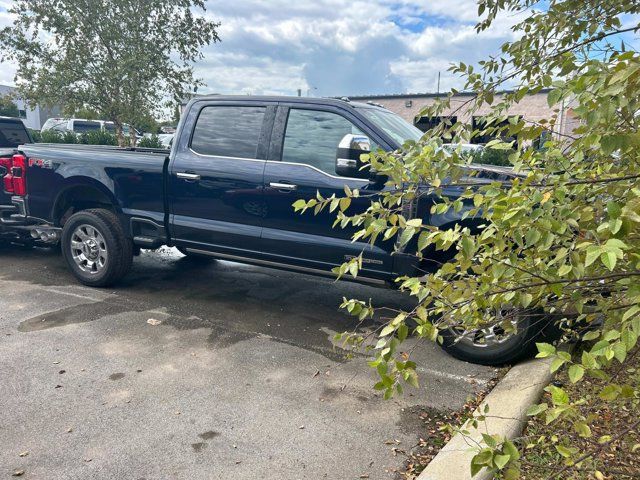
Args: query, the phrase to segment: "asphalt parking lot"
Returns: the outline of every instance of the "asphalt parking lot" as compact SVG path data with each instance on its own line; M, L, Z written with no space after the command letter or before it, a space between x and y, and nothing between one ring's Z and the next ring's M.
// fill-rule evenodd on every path
M221 261L195 262L170 249L161 253L145 252L134 261L133 271L119 287L100 291L78 285L68 272L58 251L13 246L0 248L0 477L10 477L15 470L24 470L24 479L325 479L392 478L403 463L402 455L393 455L392 446L408 450L426 433L417 413L428 407L445 410L458 409L496 374L494 370L453 360L431 344L417 346L414 355L421 368L421 386L386 402L372 388L375 378L362 355L346 361L343 352L331 342L334 334L352 327L354 322L337 308L342 297L375 298L378 304L400 305L407 300L400 292Z

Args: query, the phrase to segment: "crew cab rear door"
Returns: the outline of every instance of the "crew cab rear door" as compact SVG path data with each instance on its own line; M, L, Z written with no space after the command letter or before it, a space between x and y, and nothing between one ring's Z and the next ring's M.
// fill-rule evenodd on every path
M171 219L171 235L176 245L243 256L254 256L250 253L259 251L264 211L263 178L265 163L276 107L275 103L248 100L234 101L220 101L205 100L192 104L185 119L170 162L168 180L168 200Z

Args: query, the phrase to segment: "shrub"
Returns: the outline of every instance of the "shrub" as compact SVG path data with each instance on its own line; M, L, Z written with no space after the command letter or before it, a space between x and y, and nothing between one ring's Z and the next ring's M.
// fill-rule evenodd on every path
M149 148L157 148L162 149L166 148L161 142L157 135L154 134L149 137L145 137L141 139L138 143L138 147Z
M480 164L502 166L510 166L512 165L509 160L509 155L515 152L512 150L501 150L489 148L484 148L484 149L475 151L473 154L473 163Z
M96 145L118 145L117 139L116 135L110 133L102 130L96 130L92 131L83 133L79 136L79 143L85 144Z

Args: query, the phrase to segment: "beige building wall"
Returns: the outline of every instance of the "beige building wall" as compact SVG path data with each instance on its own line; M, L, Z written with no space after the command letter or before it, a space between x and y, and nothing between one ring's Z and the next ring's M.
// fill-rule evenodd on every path
M406 95L391 95L356 97L349 97L352 101L373 102L379 104L399 115L409 122L415 124L418 117L423 109L434 104L439 97L444 99L445 95L430 94L408 94ZM519 103L508 110L508 116L522 116L526 121L537 122L542 119L550 119L554 114L554 109L549 107L547 101L547 91L542 91L536 94L525 96ZM472 119L470 114L465 106L474 98L471 94L459 94L452 98L450 107L443 112L443 116L456 116L459 122L471 123ZM575 118L571 111L569 102L566 102L562 116L559 116L558 123L554 133L568 134L572 132L577 125ZM490 106L484 104L480 109L473 113L473 116L482 116L489 113ZM496 95L497 103L503 95Z

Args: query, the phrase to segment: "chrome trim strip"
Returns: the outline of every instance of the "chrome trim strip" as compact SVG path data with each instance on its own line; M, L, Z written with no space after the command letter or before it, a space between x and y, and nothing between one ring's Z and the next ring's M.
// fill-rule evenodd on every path
M232 260L236 260L248 263L256 263L261 265L286 268L288 270L294 270L326 276L336 276L333 272L306 267L297 266L289 264L276 262L233 255L185 247L188 252L206 255ZM386 285L386 281L367 277L359 277L353 280L375 284Z
M206 158L218 158L234 160L240 160L258 162L262 162L278 164L294 165L307 167L320 173L331 178L345 180L360 181L366 183L370 182L368 179L349 177L345 177L334 175L329 174L313 166L307 164L295 162L290 162L269 160L253 159L238 157L233 157L216 155L212 155L202 154L195 151L189 146L189 151L198 156Z

